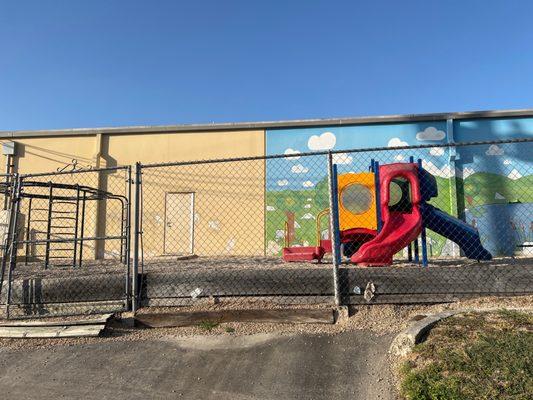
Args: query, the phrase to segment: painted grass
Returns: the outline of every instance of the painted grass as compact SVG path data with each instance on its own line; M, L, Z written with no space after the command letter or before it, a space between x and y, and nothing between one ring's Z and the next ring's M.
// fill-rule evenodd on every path
M295 240L293 244L304 245L314 245L316 241L316 215L325 208L329 208L328 182L324 177L313 189L301 190L290 190L270 191L266 193L266 202L267 208L266 213L265 246L269 250L269 243L276 243L276 248L280 248L278 252L269 251L269 255L280 255L285 240L281 234L283 231L287 212L294 212L296 221ZM436 176L439 192L439 196L429 202L447 212L450 212L449 187L449 180ZM430 250L431 256L439 256L446 241L444 237L430 231L428 235L431 242ZM323 220L323 229L327 231L327 220Z
M294 212L297 225L295 231L296 236L293 244L306 245L314 245L316 241L316 230L315 217L322 210L329 207L328 182L324 177L313 188L304 190L287 190L267 191L266 196L266 208L265 245L268 250L269 255L279 255L284 244L283 233L287 212ZM522 203L533 202L533 174L514 180L505 176L490 173L478 172L463 180L458 177L458 186L463 187L459 191L460 195L464 197L465 206L476 219L482 218L486 210L480 206L492 204L507 204L511 201L518 201ZM450 180L436 176L436 180L439 194L436 198L431 199L429 203L450 214L454 215L450 194ZM432 231L428 231L430 258L440 256L446 243L446 239ZM508 252L502 251L497 254L507 254ZM482 242L489 239L482 237Z
M401 393L405 399L414 400L524 400L533 398L533 315L515 312L502 311L501 312L480 314L472 313L450 318L440 323L433 329L425 342L415 347L414 352L401 368Z

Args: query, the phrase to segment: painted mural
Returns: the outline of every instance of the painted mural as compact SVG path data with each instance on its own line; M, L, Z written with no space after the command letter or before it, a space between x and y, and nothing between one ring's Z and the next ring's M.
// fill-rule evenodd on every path
M367 171L373 158L381 163L407 162L411 156L416 160L421 159L423 167L436 177L439 195L430 203L446 212L464 219L479 230L482 240L494 254L507 254L515 252L516 248L531 241L532 232L531 207L533 203L532 146L514 145L460 147L450 150L439 145L452 140L456 142L497 140L533 136L533 119L458 121L453 124L453 133L448 134L446 121L309 128L277 129L266 131L267 155L284 154L291 157L268 159L266 167L266 241L267 255L279 254L284 244L285 236L285 221L293 219L294 237L290 237L293 245L313 245L316 241L317 215L328 206L327 159L324 155L301 156L301 153L332 150L339 151L354 149L387 148L379 151L373 150L335 154L334 161L338 165L339 173ZM458 255L456 248L444 238L432 232L428 232L428 238L430 257ZM428 148L408 151L395 148L409 145L436 145ZM509 232L502 244L501 236L493 234L504 225ZM324 237L327 233L327 221L323 221L319 230Z
M477 228L487 249L496 255L533 254L533 143L515 143L496 145L458 148L458 167L464 171L463 199L466 221ZM508 118L507 119L489 120L456 121L454 128L456 140L463 142L486 140L503 140L533 137L533 118Z

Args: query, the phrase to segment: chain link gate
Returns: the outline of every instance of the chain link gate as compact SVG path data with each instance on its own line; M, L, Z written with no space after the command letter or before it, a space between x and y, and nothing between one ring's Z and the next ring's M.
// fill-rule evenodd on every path
M1 295L7 318L15 318L122 311L129 309L130 297L130 275L131 167L126 167L65 171L51 173L18 175L5 190L11 191L8 236L8 250L2 260L3 281Z

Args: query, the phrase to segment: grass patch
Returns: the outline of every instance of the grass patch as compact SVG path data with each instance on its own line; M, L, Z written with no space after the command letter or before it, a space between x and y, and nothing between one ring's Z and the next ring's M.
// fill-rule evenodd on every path
M414 400L524 400L533 398L533 316L513 311L502 311L489 313L471 313L452 317L442 321L433 328L425 342L416 346L413 352L403 364L400 371L401 379L401 392L405 399Z
M210 331L215 328L219 325L219 322L215 321L205 320L207 321L202 321L198 324L199 328L206 331Z
M235 331L236 330L232 327L226 327L225 330L226 333L234 333Z

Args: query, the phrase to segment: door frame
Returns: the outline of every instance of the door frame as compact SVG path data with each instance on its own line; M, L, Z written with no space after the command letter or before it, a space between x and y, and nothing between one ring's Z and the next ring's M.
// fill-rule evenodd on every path
M190 219L191 219L189 232L190 234L190 252L188 255L194 255L195 219L195 192L189 191L173 191L171 192L165 192L164 203L164 223L163 246L163 255L177 255L180 253L174 252L166 253L167 231L167 199L168 195L177 194L183 194L190 195Z

